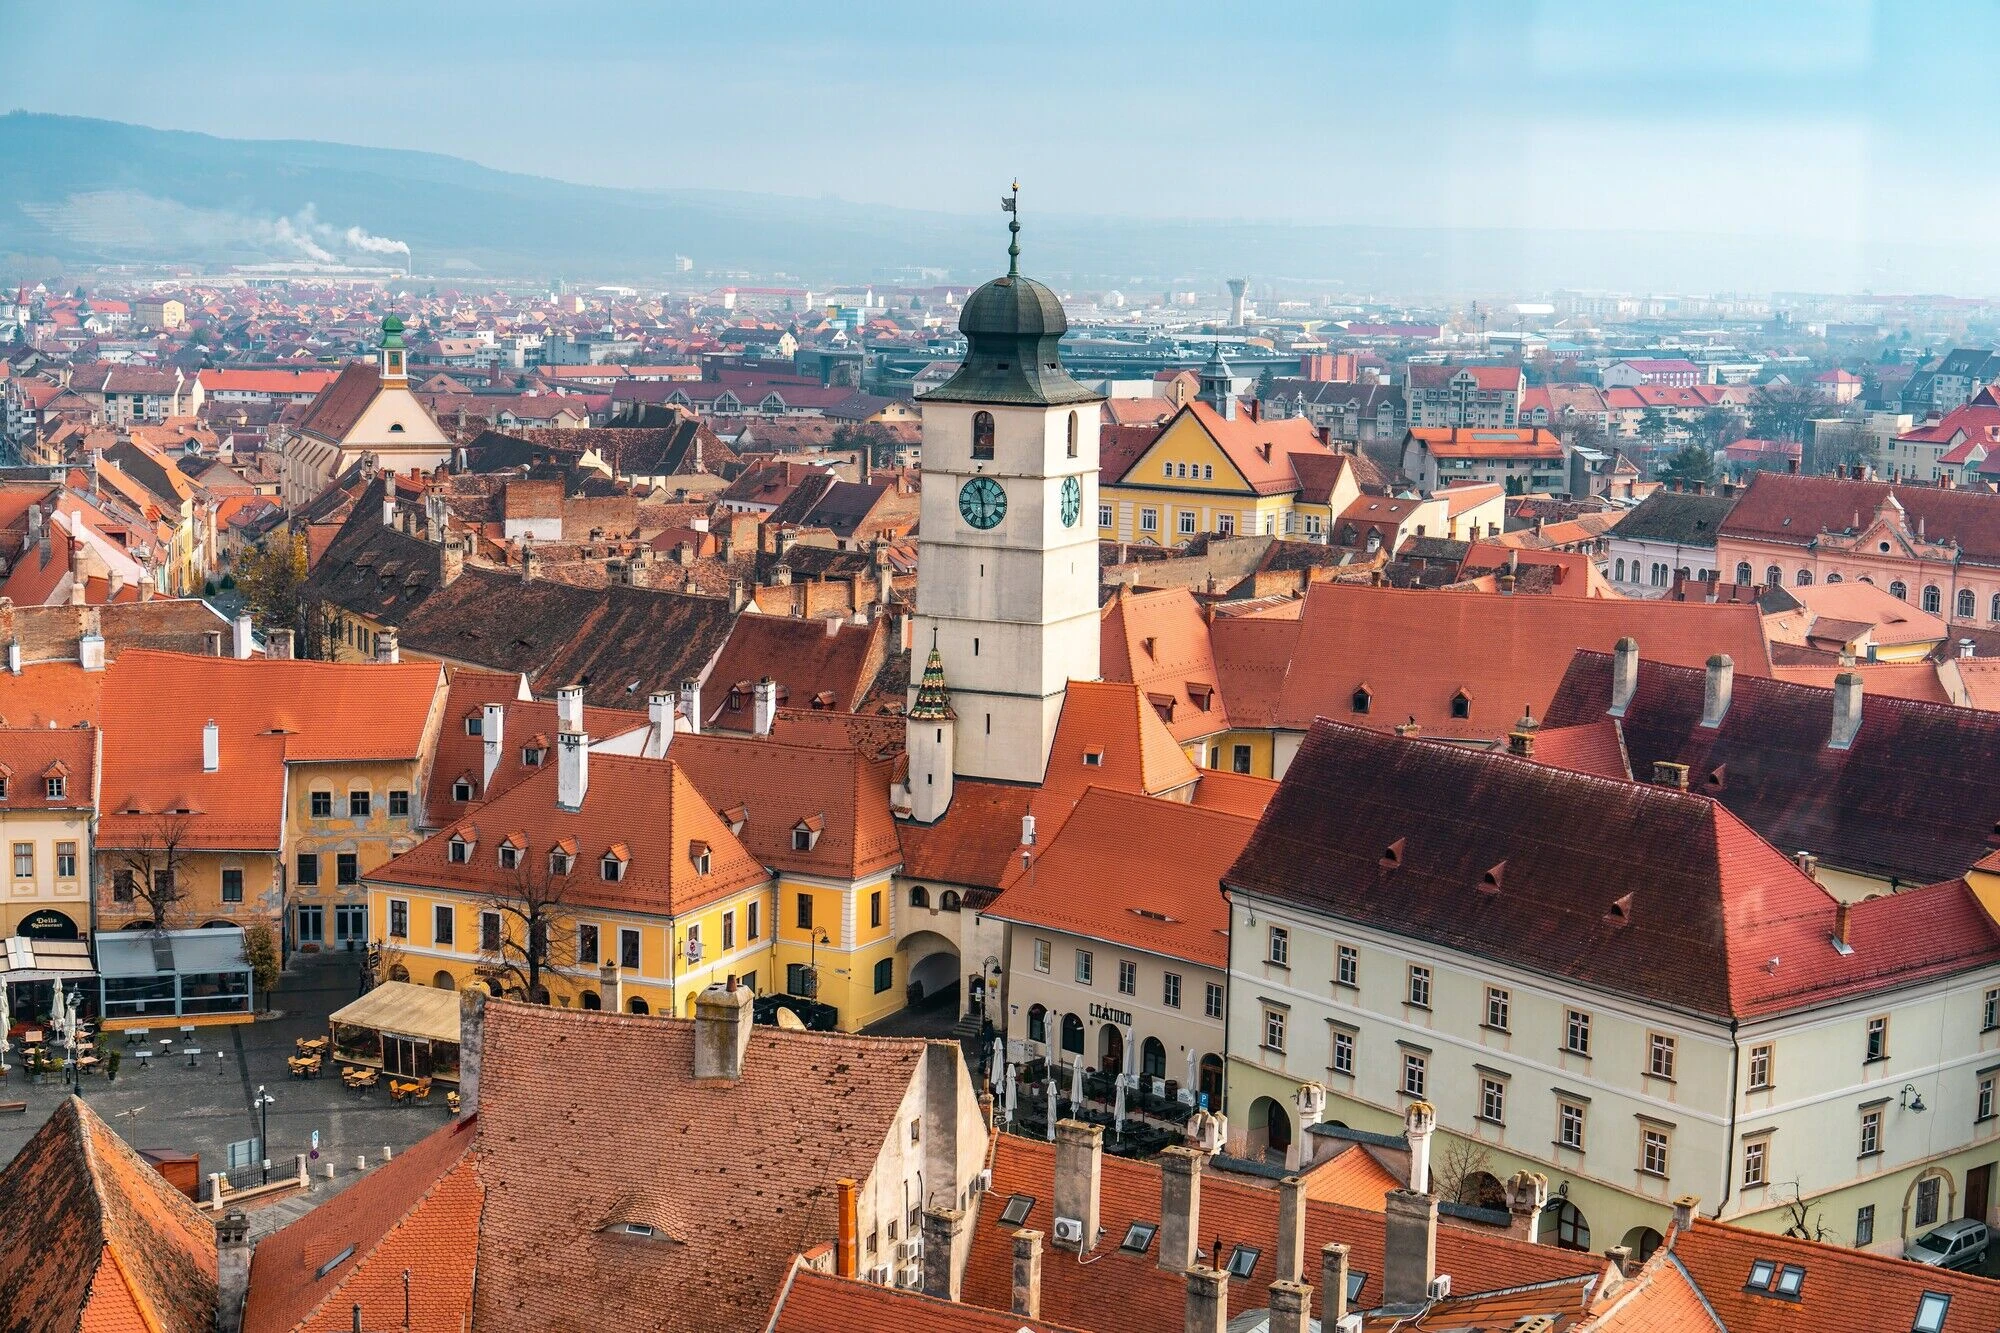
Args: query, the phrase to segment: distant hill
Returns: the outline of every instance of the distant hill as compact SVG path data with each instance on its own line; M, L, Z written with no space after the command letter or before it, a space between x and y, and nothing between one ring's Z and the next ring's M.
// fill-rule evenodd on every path
M676 253L693 257L698 272L793 273L815 282L913 280L920 270L946 271L954 283L984 280L1004 259L1000 215L948 214L782 196L699 190L607 189L500 171L445 155L308 141L236 140L93 119L15 112L0 120L0 277L36 276L53 267L123 262L248 263L315 258L401 264L407 245L415 272L434 276L666 280ZM1229 183L1191 170L1143 204L1159 218L1091 219L1031 209L1023 239L1027 271L1064 284L1123 287L1147 294L1172 286L1217 291L1224 276L1321 281L1353 294L1526 294L1562 286L1652 290L1945 290L1969 293L2000 288L1994 254L1902 247L1855 251L1764 236L1239 223L1172 220L1178 198L1203 207Z

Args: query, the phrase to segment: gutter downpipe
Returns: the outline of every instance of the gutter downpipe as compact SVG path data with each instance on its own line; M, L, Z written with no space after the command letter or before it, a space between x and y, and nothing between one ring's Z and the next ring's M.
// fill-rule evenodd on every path
M1714 1216L1719 1218L1730 1200L1733 1182L1734 1158L1740 1102L1738 1084L1741 1072L1741 1053L1739 1033L1740 1020L1732 1016L1730 1023L1732 1058L1732 1071L1730 1084L1731 1104L1725 1161L1723 1165L1722 1191Z

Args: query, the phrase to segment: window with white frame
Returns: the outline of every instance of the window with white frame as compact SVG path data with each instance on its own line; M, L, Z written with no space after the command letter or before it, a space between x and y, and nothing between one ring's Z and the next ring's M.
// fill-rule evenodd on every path
M1136 995L1137 968L1135 961L1120 959L1118 966L1118 978L1117 989L1120 994L1129 995Z
M1884 1061L1888 1058L1887 1038L1889 1021L1886 1015L1870 1018L1867 1023L1864 1062L1869 1063Z
M1205 1018L1219 1019L1223 1017L1225 998L1224 987L1218 983L1210 982L1206 984L1205 1007Z
M1510 1026L1511 1000L1510 994L1506 989L1490 986L1486 988L1485 1017L1485 1027L1503 1032L1508 1031Z
M1265 1049L1279 1053L1285 1052L1287 1015L1285 1011L1274 1006L1266 1005L1264 1009L1264 1034L1263 1045Z
M1979 1079L1977 1087L1977 1102L1976 1121L1983 1122L1993 1119L1995 1111L1995 1089L1996 1079L1994 1075L1986 1075Z
M1092 985L1094 972L1094 956L1092 951L1077 949L1075 953L1075 979L1079 984Z
M1334 1030L1332 1041L1331 1068L1338 1073L1353 1075L1355 1067L1355 1037L1353 1033L1341 1030Z
M1052 961L1052 946L1050 941L1045 939L1035 939L1033 946L1033 966L1036 971L1044 973L1050 972Z
M1750 1091L1765 1091L1772 1087L1773 1047L1768 1043L1750 1048L1747 1086Z
M1429 1008L1431 1003L1432 971L1428 966L1411 964L1408 969L1407 983L1407 1001L1412 1007Z
M1337 959L1336 980L1337 984L1348 987L1358 987L1358 952L1354 947L1342 945L1337 948Z
M1427 1057L1419 1053L1406 1051L1404 1055L1404 1062L1402 1090L1405 1094L1416 1097L1424 1096L1427 1083Z
M1670 1080L1675 1078L1677 1051L1677 1039L1669 1034L1653 1033L1649 1035L1649 1052L1647 1072L1654 1077Z
M1648 1126L1642 1130L1642 1157L1640 1169L1646 1174L1663 1177L1669 1173L1669 1135L1664 1128Z
M1504 1124L1506 1089L1504 1081L1490 1077L1482 1077L1480 1084L1480 1119L1495 1124Z
M1882 1151L1881 1134L1883 1115L1882 1110L1878 1107L1864 1110L1861 1114L1858 1156L1866 1157L1876 1155Z
M1269 927L1267 951L1267 961L1275 965L1289 966L1289 930L1276 925Z
M1592 1018L1588 1012L1574 1009L1569 1009L1566 1016L1564 1049L1568 1053L1588 1057L1591 1052L1591 1036Z
M1182 977L1178 974L1168 972L1163 975L1163 995L1162 1002L1165 1007L1178 1009L1181 1004Z
M1744 1149L1742 1185L1747 1188L1763 1186L1768 1183L1768 1161L1769 1139L1760 1138L1746 1141Z
M1989 988L1983 994L1981 1032L1989 1032L2000 1028L2000 988Z
M1563 1101L1559 1103L1558 1126L1558 1145L1579 1152L1584 1151L1586 1109L1580 1104Z

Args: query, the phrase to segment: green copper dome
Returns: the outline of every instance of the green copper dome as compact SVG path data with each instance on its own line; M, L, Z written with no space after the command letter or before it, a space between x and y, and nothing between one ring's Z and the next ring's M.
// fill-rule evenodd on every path
M381 325L383 348L401 347L404 325L398 316L392 313L384 318Z

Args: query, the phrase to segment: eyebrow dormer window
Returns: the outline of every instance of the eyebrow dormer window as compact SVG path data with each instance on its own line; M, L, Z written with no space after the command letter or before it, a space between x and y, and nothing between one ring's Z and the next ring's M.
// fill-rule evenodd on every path
M522 752L522 762L525 767L538 767L542 765L545 759L545 750L540 747L530 746L524 748Z
M601 865L602 878L607 882L616 883L621 882L624 877L628 862L614 854L607 854L603 859Z
M991 413L983 409L974 413L972 424L972 443L971 456L977 460L990 460L994 458L995 421Z
M549 870L552 875L566 875L571 872L573 865L573 858L571 854L562 850L555 850L550 853L549 862Z
M463 838L455 835L447 844L448 856L448 861L455 864L465 864L469 862L471 843Z

